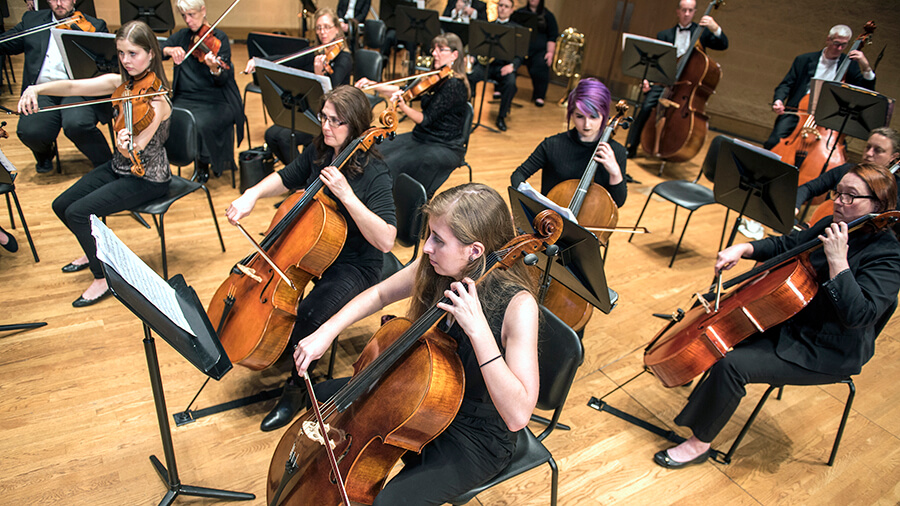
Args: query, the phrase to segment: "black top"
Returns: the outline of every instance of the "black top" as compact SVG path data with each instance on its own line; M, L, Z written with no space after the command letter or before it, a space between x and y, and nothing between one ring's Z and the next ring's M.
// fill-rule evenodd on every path
M329 77L333 89L341 85L349 85L353 66L352 57L348 51L341 51L332 61L330 65L334 71ZM287 67L295 68L309 72L314 72L314 60L316 55L312 53L284 63Z
M548 41L555 41L559 36L559 31L558 24L553 14L550 10L545 8L543 14L538 14L538 21L537 30L532 32L528 52L530 58L543 57L547 50L546 46ZM526 5L515 12L521 12L529 14L534 14Z
M449 147L462 149L468 94L465 82L461 79L451 77L446 79L433 91L421 95L423 120L413 128L413 136L418 140L424 142L431 142L445 145Z
M559 183L570 179L580 180L596 148L597 142L585 143L580 140L575 128L544 139L524 163L517 168L511 176L511 185L516 187L540 169L542 169L540 192L545 195ZM626 170L626 149L612 138L609 143L613 150L623 178L621 183L614 185L609 185L609 174L599 163L593 181L607 189L618 207L623 205L627 196L627 188L625 180Z
M361 23L364 21L370 9L371 0L356 0L354 11L354 19ZM349 5L349 0L339 0L336 13L340 19L346 21L346 15Z
M728 40L723 29L721 35L717 36L707 28L704 27L699 39L700 44L704 49L725 50L728 48ZM671 43L675 43L678 25L668 29L657 33L657 39ZM690 26L691 34L692 38L697 30L702 28L697 23L692 22Z
M348 179L351 189L365 206L389 224L396 226L396 221L392 191L392 183L389 171L384 161L366 153L359 153L354 156L361 156L368 160L363 163L365 170L361 175ZM384 254L367 241L343 204L330 191L327 187L323 187L322 192L336 202L339 211L345 218L347 226L347 238L343 248L334 263L354 263L362 269L374 269L380 272ZM319 176L320 172L327 164L317 165L314 160L318 157L314 144L310 144L297 158L278 173L285 187L292 190L303 189L307 187Z
M797 107L803 97L807 94L811 81L815 74L822 51L818 51L800 55L795 58L790 69L774 92L773 101L780 100L788 107ZM843 82L872 90L875 90L875 79L869 80L865 79L857 62L853 61L849 65ZM837 64L838 68L845 61L848 56L841 54Z
M839 375L857 374L874 353L877 322L896 300L900 285L900 243L890 231L875 233L858 230L850 235L848 257L849 268L831 280L826 257L821 247L808 255L820 281L818 292L806 307L784 323L769 330L777 336L776 353L780 358L816 372ZM773 237L751 243L754 249L751 259L763 261L815 238L831 223L831 219L823 219L811 228L785 236Z

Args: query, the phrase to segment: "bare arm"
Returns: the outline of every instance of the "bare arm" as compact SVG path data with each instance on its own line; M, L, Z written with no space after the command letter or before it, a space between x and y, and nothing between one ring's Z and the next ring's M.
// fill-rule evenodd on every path
M320 179L344 205L351 217L357 225L365 239L373 246L383 252L389 252L393 247L396 236L396 227L389 224L383 219L368 208L355 194L343 174L336 167L331 166L321 169Z
M19 112L26 114L38 112L37 95L64 96L102 96L112 94L122 82L121 76L117 74L105 74L94 78L74 80L59 80L30 86L22 93L18 105Z
M229 221L234 224L244 217L250 214L256 203L260 198L279 195L289 190L284 185L280 175L276 172L268 176L256 185L247 190L237 199L232 202L226 212L226 216Z

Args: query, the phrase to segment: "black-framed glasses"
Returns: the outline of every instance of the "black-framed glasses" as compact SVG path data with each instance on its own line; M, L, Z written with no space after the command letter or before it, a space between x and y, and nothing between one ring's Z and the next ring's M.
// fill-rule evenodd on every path
M852 205L855 199L877 200L877 198L873 196L867 195L857 195L846 193L839 192L835 190L830 190L828 194L828 198L835 201L840 200L841 203L847 205Z
M347 124L349 122L340 120L334 117L329 117L322 113L321 112L318 116L321 125L324 126L327 121L333 127L339 127Z

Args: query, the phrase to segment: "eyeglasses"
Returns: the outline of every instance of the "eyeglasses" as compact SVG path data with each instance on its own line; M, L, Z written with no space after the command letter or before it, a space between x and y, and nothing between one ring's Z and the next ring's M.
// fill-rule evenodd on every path
M435 50L442 52L450 52L454 51L454 49L447 47L437 47L437 46L433 48L433 52Z
M837 201L839 200L842 204L847 205L852 205L855 199L877 200L877 198L873 196L863 195L854 195L852 194L839 192L835 190L830 190L828 196L829 199Z
M348 122L340 120L337 118L329 117L324 114L320 113L318 116L321 125L324 126L327 122L333 127L339 127L347 124Z
M315 27L315 31L317 32L321 32L333 29L336 26L332 25L316 25Z
M835 47L841 47L839 48L846 47L850 41L831 40L830 44Z

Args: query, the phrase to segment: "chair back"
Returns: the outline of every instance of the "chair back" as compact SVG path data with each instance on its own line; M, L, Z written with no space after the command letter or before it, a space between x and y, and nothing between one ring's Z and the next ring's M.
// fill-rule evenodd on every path
M170 118L169 135L165 145L169 163L178 167L188 166L196 162L199 157L197 124L194 116L190 110L174 107Z
M729 139L727 136L719 135L711 140L706 156L701 166L701 172L694 181L695 183L699 181L702 173L710 182L714 182L717 161L720 146L723 140Z
M368 19L364 21L363 38L363 45L367 48L374 48L378 51L384 45L387 29L383 20Z
M394 182L393 193L397 223L397 233L396 242L405 247L412 247L418 245L421 234L423 223L422 207L427 203L427 196L426 191L422 184L406 174L400 174Z
M540 386L537 404L537 409L554 411L550 424L537 438L542 441L556 426L578 368L583 362L584 352L581 340L575 331L545 307L541 306L542 319L538 339L538 354Z
M467 102L467 108L465 112L465 119L462 130L462 144L466 151L468 146L470 136L472 129L472 125L474 117L474 110L473 105L469 102Z
M356 79L363 77L379 83L382 78L383 60L381 54L377 51L365 49L358 49L354 54L354 75Z

